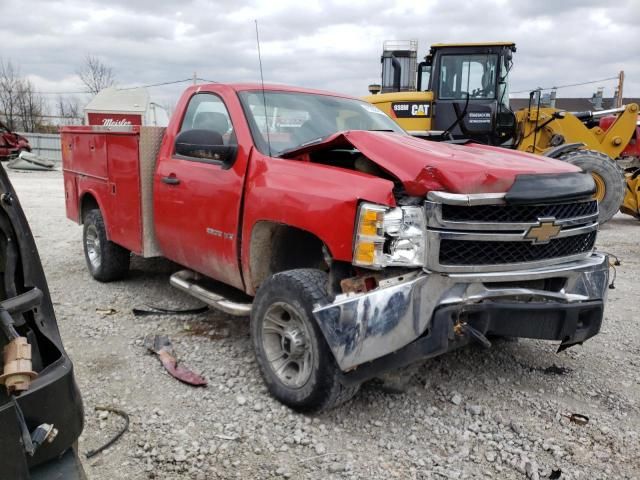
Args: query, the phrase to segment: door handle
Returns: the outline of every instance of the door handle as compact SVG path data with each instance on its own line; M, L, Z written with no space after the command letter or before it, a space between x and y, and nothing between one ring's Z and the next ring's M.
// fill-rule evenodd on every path
M171 185L177 185L181 182L180 181L176 176L172 174L172 175L164 177L161 178L161 181L166 184Z

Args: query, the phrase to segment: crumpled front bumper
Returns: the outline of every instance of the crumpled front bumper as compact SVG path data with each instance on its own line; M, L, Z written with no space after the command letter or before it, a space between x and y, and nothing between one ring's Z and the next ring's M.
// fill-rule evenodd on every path
M517 271L493 273L452 273L418 272L391 286L376 289L363 294L347 294L338 296L332 304L315 306L314 314L340 369L346 372L366 363L385 358L394 352L411 351L409 361L441 354L464 343L464 335L454 332L454 324L462 319L484 333L562 341L564 346L579 343L598 333L602 319L603 305L607 295L609 262L606 255L594 253L588 258L547 267ZM537 280L544 280L542 288L522 288ZM424 346L420 349L410 348L419 341Z

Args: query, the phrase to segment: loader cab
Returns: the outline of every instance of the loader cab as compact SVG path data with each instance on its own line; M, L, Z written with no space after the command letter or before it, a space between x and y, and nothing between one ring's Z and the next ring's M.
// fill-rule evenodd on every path
M516 128L515 117L509 106L509 81L508 77L512 64L512 56L515 51L515 43L492 43L488 44L432 44L429 54L425 57L425 61L418 64L416 78L418 91L429 91L433 93L432 117L431 128L435 131L443 131L447 138L458 139L467 138L491 145L499 145L508 142L514 138Z

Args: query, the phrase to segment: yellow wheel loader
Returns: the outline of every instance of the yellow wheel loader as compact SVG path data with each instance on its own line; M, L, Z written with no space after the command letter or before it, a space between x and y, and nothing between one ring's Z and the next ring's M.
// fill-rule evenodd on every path
M597 190L595 195L600 205L600 223L606 222L619 210L625 196L625 173L617 161L635 136L638 117L638 105L632 104L617 109L588 112L570 112L542 106L539 92L532 92L528 107L514 112L509 105L509 73L512 67L516 44L509 42L450 44L434 44L423 62L417 63L416 58L417 45L413 41L404 48L397 41L391 49L385 48L382 58L382 84L370 86L371 95L364 98L387 113L409 133L429 140L460 141L468 140L520 150L560 159L579 166L593 175Z
M622 212L635 217L635 218L640 219L640 168L636 168L635 170L627 173L627 190L625 194L623 203L620 209Z

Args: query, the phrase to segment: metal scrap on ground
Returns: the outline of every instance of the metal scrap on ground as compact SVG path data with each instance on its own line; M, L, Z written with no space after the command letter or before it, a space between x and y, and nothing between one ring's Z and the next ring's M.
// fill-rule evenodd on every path
M150 335L144 338L144 346L150 351L157 354L162 364L169 374L175 378L185 383L195 386L207 386L207 380L203 377L179 365L175 357L172 345L168 337L163 335L158 335L152 336Z
M32 153L23 151L19 156L9 161L7 165L9 168L19 170L38 170L43 171L53 170L55 166L55 163L47 159L38 156Z
M156 315L168 315L191 314L198 314L203 313L209 311L209 307L207 306L185 309L169 309L146 304L144 305L149 309L133 308L132 312L135 316Z
M89 451L84 455L88 459L93 457L99 453L106 449L115 443L128 429L130 421L127 413L121 410L112 407L104 406L96 406L95 409L97 411L105 411L113 413L120 416L125 420L125 424L123 426L110 440L100 447Z
M573 413L575 414L563 414L563 417L564 416L570 420L570 422L574 423L581 426L587 425L589 422L589 417L586 416L581 414L577 414Z

